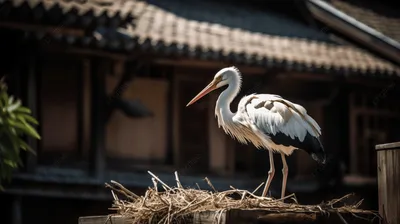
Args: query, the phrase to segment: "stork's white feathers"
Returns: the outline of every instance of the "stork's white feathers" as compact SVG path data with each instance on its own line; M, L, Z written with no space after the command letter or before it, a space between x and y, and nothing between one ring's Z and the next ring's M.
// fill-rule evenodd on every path
M304 107L284 99L278 95L262 94L253 94L245 97L240 101L238 110L246 113L236 113L240 116L247 115L251 121L261 130L268 134L275 134L278 132L282 132L293 139L296 137L301 141L303 141L307 133L310 133L312 136L317 137L321 135L321 130L318 124L307 113Z
M266 94L252 94L242 98L238 105L238 110L232 119L233 123L240 124L242 129L241 132L237 132L238 126L226 124L223 125L225 132L238 139L240 142L247 143L247 141L251 142L258 148L262 147L269 148L275 151L270 142L267 143L261 140L270 135L274 135L280 132L292 138L293 139L298 138L299 141L303 141L308 133L315 137L319 137L321 134L321 129L315 120L308 115L306 110L300 105L296 104L284 99L280 95ZM243 127L246 127L252 130L253 135L245 133ZM259 139L254 137L254 133L258 133ZM236 133L242 133L239 135Z

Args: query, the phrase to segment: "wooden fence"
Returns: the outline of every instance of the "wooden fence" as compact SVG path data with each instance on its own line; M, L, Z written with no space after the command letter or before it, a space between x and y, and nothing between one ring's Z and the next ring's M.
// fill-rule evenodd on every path
M400 223L400 142L376 145L377 155L377 165L378 173L377 171L378 186L379 208L379 212L383 219L383 224L395 224Z

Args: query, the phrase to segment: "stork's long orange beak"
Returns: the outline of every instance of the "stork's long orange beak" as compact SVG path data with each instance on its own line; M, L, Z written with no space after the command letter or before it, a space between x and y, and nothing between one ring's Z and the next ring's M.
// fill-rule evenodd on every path
M216 89L217 87L218 82L214 80L211 82L199 93L186 105L186 107L194 103L206 95L210 92Z

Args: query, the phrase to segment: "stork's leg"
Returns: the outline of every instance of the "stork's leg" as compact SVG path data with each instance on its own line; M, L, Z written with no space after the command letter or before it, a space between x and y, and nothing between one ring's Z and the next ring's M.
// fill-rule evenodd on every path
M285 195L287 180L288 172L288 168L286 160L286 158L285 154L281 153L281 155L283 167L282 171L283 175L282 188L281 197L282 199Z
M266 196L268 191L273 178L275 173L274 161L273 157L273 153L270 149L269 151L270 167L270 169L268 173L268 178L266 182L262 196L264 197Z

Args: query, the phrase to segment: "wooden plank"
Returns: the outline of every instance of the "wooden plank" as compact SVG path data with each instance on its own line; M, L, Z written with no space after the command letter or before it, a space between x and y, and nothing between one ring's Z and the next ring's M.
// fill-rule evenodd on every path
M77 57L81 57L85 58L88 56L92 56L110 59L115 60L123 60L128 61L129 57L127 54L119 53L112 53L105 50L97 49L87 49L70 46L67 49L66 47L61 45L57 45L57 43L52 43L54 44L42 44L41 46L41 50L43 50L47 53L71 54L72 54Z
M121 216L89 216L85 217L79 217L78 223L81 224L124 224L129 223L127 219Z
M19 30L28 31L32 31L48 33L53 34L60 34L76 36L84 36L85 32L85 30L81 29L69 28L62 26L64 25L54 26L49 26L37 25L29 24L14 22L0 22L0 27Z
M376 145L375 148L377 150L381 150L396 149L400 149L400 142L394 142L392 143L388 143Z
M390 143L386 144L376 145L375 149L379 149L377 152L377 158L378 164L377 168L378 174L378 186L379 208L380 215L385 219L386 223L397 223L400 218L400 190L398 186L400 185L400 179L398 178L400 175L400 151L399 142L394 143Z
M346 220L347 223L358 224L370 224L379 223L379 219L375 218L373 222L365 219L361 219L348 213L341 214L339 215L334 213L329 215L325 215L321 213L316 213L308 212L310 213L288 212L274 212L263 210L250 210L232 209L224 212L214 211L208 211L198 212L186 218L184 223L197 224L213 224L217 223L222 224L254 224L258 223L281 224L289 223L294 224L307 224L313 223L316 224L331 224L344 223L342 219ZM116 224L129 223L129 220L118 215L116 216L99 216L79 217L79 224ZM372 218L372 216L368 218Z
M218 61L205 61L193 59L175 59L159 58L154 60L156 64L163 65L170 65L183 68L190 68L213 69L213 70L217 69L221 69L224 67L232 66L232 64ZM247 75L254 74L254 75L259 74L257 75L265 74L265 68L260 67L248 66L244 66L240 65L239 68L242 73ZM190 75L192 74L187 74ZM209 74L212 75L214 74Z

